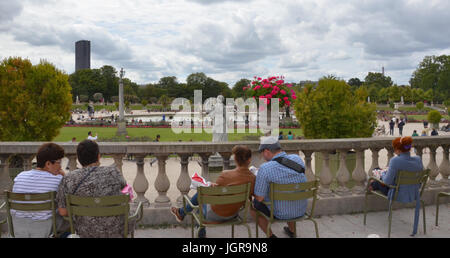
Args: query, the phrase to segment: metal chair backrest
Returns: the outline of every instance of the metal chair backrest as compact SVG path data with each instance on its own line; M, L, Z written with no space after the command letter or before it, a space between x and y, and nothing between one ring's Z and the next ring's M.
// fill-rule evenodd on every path
M271 203L270 207L271 211L271 219L273 219L273 213L274 206L273 201L291 201L306 200L310 198L313 198L312 208L311 212L311 216L313 216L314 208L317 197L318 183L318 179L313 181L300 183L290 184L282 184L270 183L270 199Z
M130 208L129 205L130 197L127 195L107 196L99 197L82 197L74 195L67 195L66 198L67 207L71 232L73 234L75 234L75 231L73 223L73 216L84 216L101 217L118 216L123 215L125 220L124 231L124 237L126 238L128 234L128 217Z
M18 211L30 212L37 211L52 211L53 232L54 236L57 237L56 230L56 204L55 200L56 192L38 193L14 193L10 191L5 191L5 198L9 229L11 236L15 238L13 224L12 222L11 209Z
M421 197L427 181L430 172L430 168L425 170L415 172L405 171L399 171L397 175L395 192L393 200L396 200L396 197L398 193L400 186L405 185L421 185L420 188L420 195Z
M249 197L250 193L251 183L232 186L225 186L203 187L198 187L198 201L200 207L204 204L217 205L243 203L245 211L249 205ZM203 209L200 208L200 214L200 219L204 219Z

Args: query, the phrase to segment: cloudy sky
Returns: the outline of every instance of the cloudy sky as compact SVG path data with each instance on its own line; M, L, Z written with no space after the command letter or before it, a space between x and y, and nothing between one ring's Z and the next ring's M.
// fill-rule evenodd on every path
M162 76L175 76L183 83L188 75L195 72L203 72L214 79L227 82L232 86L238 79L256 76L284 75L287 81L316 80L321 76L332 74L346 80L356 76L363 80L368 72L381 72L381 66L396 84L407 84L413 72L424 56L450 54L450 1L445 0L272 0L101 0L0 0L0 58L15 56L25 57L35 63L44 58L69 74L75 71L74 45L77 40L91 40L91 68L98 68L104 65L113 65L118 71L122 66L126 71L126 76L137 83L157 82Z

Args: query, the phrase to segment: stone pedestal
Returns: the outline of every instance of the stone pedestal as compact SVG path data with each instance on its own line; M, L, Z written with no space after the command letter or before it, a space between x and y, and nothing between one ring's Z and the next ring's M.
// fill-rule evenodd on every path
M127 135L126 124L126 122L118 122L118 128L116 134L118 136L120 136Z

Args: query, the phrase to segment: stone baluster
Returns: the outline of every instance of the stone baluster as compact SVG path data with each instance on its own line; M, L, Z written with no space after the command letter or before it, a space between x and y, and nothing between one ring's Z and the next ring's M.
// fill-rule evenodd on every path
M177 187L181 194L177 199L177 202L180 206L183 202L183 195L187 195L190 191L190 187L191 179L188 172L188 167L190 154L180 154L181 162L180 160L181 168L180 175L177 181Z
M372 153L372 164L368 172L369 177L372 176L373 176L373 170L376 168L380 168L379 163L379 154L380 148L370 148L370 149Z
M123 163L123 159L124 155L122 154L116 154L112 155L112 156L114 160L114 164L122 174L123 176L123 169L122 171Z
M417 156L419 156L422 161L423 159L423 151L424 147L420 146L415 146L417 147L413 147L415 148L415 152Z
M387 146L389 147L384 147L387 149L388 153L388 158L386 166L387 168L389 165L390 161L394 156L394 150L392 146Z
M69 154L67 155L66 155L69 161L68 162L69 171L72 171L77 169L77 155L75 154Z
M32 160L34 159L35 155L36 154L23 154L19 156L21 156L22 157L23 161L24 171L27 171L32 169Z
M201 158L201 162L202 174L201 176L207 180L209 181L209 167L208 169L209 161L208 162L209 158L212 154L213 153L199 153L199 155Z
M442 146L443 150L443 159L441 164L439 168L439 173L441 174L442 178L440 182L442 186L448 186L450 185L450 181L448 177L449 177L450 173L449 151L449 149L450 145L444 145Z
M220 154L223 160L223 170L229 170L230 168L230 158L232 154L233 153L227 152L222 152L218 153Z
M10 154L4 154L0 155L0 197L3 196L5 190L10 190L13 184L9 174L9 161Z
M147 178L145 177L144 170L144 160L145 154L136 154L135 156L137 168L137 172L136 177L133 184L133 188L137 195L136 199L135 200L136 203L143 202L146 207L150 204L149 200L145 197L145 194L148 189L149 185Z
M356 149L356 165L354 170L352 174L352 179L354 180L355 184L355 185L352 190L354 194L360 194L364 193L365 189L365 183L367 178L366 173L364 169L364 154L365 150L361 149Z
M319 195L326 197L334 196L330 188L331 183L333 178L329 167L329 152L327 151L323 151L321 152L323 160L322 169L320 173L320 184Z
M350 176L346 163L346 158L348 150L349 149L341 149L337 152L339 152L339 156L340 160L339 164L339 168L337 172L336 177L338 184L336 191L337 194L342 196L351 194L350 190L347 188L346 184L349 182Z
M170 205L170 199L167 195L167 192L170 187L170 182L168 177L166 173L166 160L168 159L168 155L166 154L158 154L156 156L158 160L158 174L154 184L155 188L158 192L158 196L155 200L155 207L169 207Z
M305 170L305 174L307 178L308 181L312 181L315 180L315 175L313 174L312 165L312 155L313 151L301 151L304 153L305 157L305 166L306 166Z
M439 182L436 181L436 178L439 173L439 169L436 162L436 152L437 146L429 146L430 152L430 160L428 165L427 168L431 170L429 176L429 182L427 185L430 187L437 187L439 186Z

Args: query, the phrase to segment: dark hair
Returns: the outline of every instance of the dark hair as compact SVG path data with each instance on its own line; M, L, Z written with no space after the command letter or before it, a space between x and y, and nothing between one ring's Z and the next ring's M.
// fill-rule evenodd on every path
M94 141L89 140L85 140L81 142L80 142L77 147L77 156L78 160L82 166L86 166L96 162L98 161L99 149L99 148L98 144Z
M37 162L37 167L42 168L44 168L47 161L54 163L55 161L63 158L65 153L63 148L60 146L54 143L46 143L42 145L39 148L36 156Z
M237 145L233 147L232 152L235 156L234 157L235 162L240 166L243 166L251 158L252 154L251 150L246 146L244 145Z
M88 135L91 135L93 133L90 131L89 130Z

